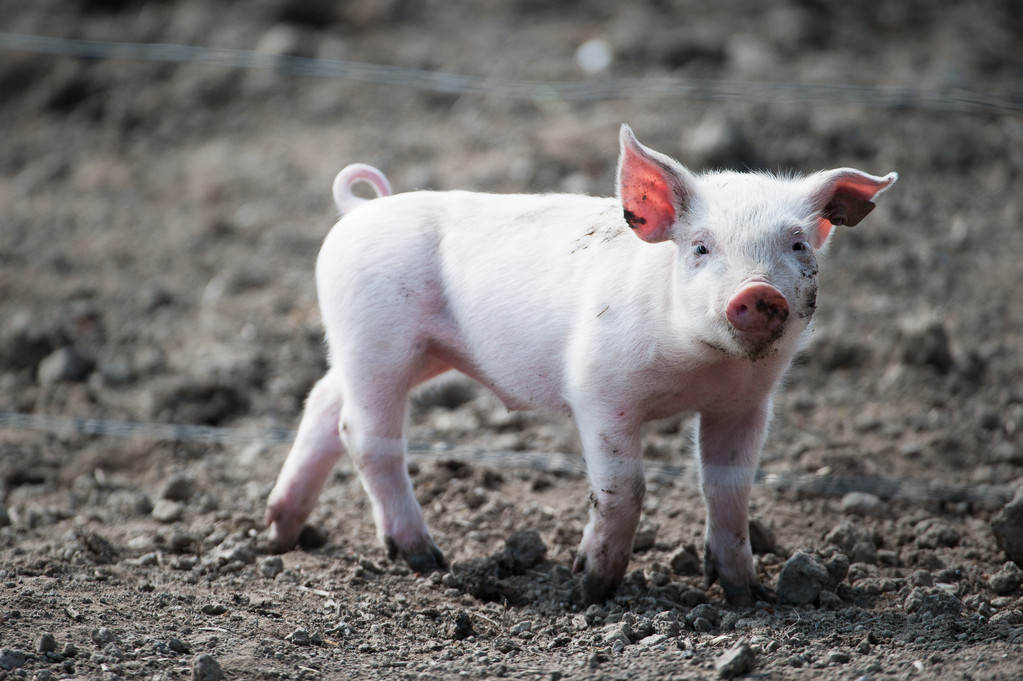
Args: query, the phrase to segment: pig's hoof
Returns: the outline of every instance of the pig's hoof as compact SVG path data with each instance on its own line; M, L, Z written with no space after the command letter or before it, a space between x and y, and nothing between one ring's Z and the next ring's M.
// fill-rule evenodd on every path
M599 576L589 569L586 554L579 554L575 559L572 566L572 573L583 573L581 583L583 601L586 605L590 605L603 602L610 591L614 589L620 580L610 576Z
M387 538L385 542L389 558L393 560L401 557L415 573L427 573L447 569L447 563L440 549L431 542L427 545L402 549L392 538Z
M759 601L770 602L770 597L764 588L757 582L738 584L729 583L724 580L720 580L722 588L729 603L733 606L747 608L752 607Z
M270 524L268 546L270 552L277 554L288 552L297 544L302 527L302 522L297 522L289 521L282 517L278 517L274 518L268 510L267 516Z

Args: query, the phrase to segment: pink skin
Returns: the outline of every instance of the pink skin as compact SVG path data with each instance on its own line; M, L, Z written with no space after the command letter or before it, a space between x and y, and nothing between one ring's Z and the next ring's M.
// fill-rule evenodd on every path
M705 577L721 584L730 603L746 606L766 596L757 578L749 545L747 503L771 414L772 397L809 327L817 297L817 260L834 225L855 225L873 209L873 201L897 176L876 177L848 168L795 179L740 173L693 174L672 159L642 146L623 126L616 199L566 195L504 196L454 192L416 192L371 202L353 195L352 185L367 182L380 197L391 190L381 171L358 163L343 170L333 184L334 199L344 217L324 240L315 275L330 353L330 371L311 391L295 442L267 502L271 545L280 552L293 546L337 459L348 451L371 503L378 535L391 557L401 557L419 572L445 566L416 501L405 463L405 418L409 390L435 376L455 368L493 390L511 409L544 408L571 414L579 428L591 489L592 507L573 568L582 573L582 596L588 602L599 602L626 574L645 491L640 441L642 423L687 411L699 415L696 443L707 510Z

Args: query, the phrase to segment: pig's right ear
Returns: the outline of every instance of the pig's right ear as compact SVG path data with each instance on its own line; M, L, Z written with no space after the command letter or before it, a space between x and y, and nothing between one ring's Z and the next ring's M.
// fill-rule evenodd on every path
M687 211L694 196L692 177L686 169L668 157L645 147L639 143L629 127L623 123L620 134L620 155L617 173L618 196L621 201L625 220L640 238L648 242L659 242L672 238L672 228Z

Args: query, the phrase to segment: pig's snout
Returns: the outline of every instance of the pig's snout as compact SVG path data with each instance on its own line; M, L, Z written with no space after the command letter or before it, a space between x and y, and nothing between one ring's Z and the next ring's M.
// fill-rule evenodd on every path
M789 305L784 295L774 287L764 283L756 283L744 287L729 301L726 311L726 317L734 329L744 336L752 338L760 338L774 335L785 323L789 315Z

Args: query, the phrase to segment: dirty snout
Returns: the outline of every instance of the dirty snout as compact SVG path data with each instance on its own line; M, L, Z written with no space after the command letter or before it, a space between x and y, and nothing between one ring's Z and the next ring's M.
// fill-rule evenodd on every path
M790 311L788 300L779 290L766 283L753 283L742 288L731 298L726 307L725 314L734 334L740 342L750 347L764 349L783 334Z

